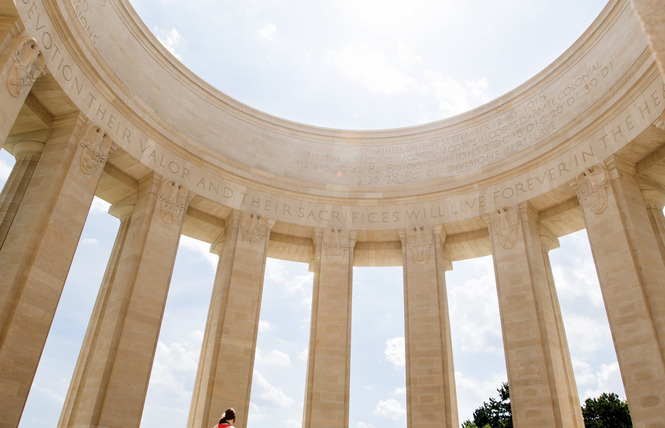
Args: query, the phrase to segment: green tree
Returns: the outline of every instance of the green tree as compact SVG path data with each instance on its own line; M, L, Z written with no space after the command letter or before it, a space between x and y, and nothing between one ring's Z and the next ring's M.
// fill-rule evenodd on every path
M596 399L589 398L585 400L584 406L582 406L585 428L632 428L632 423L627 402L619 399L618 395L614 393L603 393Z
M497 391L499 392L499 400L490 397L489 402L483 402L483 406L478 408L473 412L473 421L467 420L462 424L462 428L513 428L508 384L505 381Z

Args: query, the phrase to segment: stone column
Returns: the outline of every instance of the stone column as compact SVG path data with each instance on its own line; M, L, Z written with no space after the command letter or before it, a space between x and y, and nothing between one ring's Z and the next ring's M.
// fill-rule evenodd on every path
M10 175L7 180L0 196L0 250L3 244L29 184L38 162L44 147L44 142L40 141L28 141L24 140L11 145L12 147L5 146L14 156L16 161Z
M174 262L188 200L187 189L175 181L165 180L153 173L139 182L135 205L130 219L125 218L119 231L92 317L58 427L139 427Z
M189 417L188 427L208 428L217 422L225 408L233 407L237 413L235 427L246 428L248 414L265 267L270 231L275 222L262 216L246 212L234 211L218 241L212 245L212 251L220 255L206 327Z
M634 173L634 166L623 162L616 157L606 161L607 167L597 164L578 175L576 186L583 212L620 368L634 426L662 426L665 413L665 268Z
M516 428L544 427L582 427L575 397L577 392L569 380L574 376L568 363L568 351L550 274L544 256L544 250L541 245L538 213L526 202L519 207L507 206L484 217L489 224L503 335L512 410L513 423Z
M665 263L665 217L663 214L663 209L665 206L665 189L660 186L658 188L642 186L642 193L646 206L648 216L652 226L653 232L656 238L656 242L663 258Z
M559 241L551 232L541 225L540 230L540 239L548 282L548 289L550 293L549 300L546 296L546 301L552 304L552 312L558 332L555 337L559 342L558 347L562 362L563 371L555 375L562 378L568 386L568 403L566 403L567 408L572 409L570 428L585 428L583 417L576 381L565 330L558 297L553 275L549 253L552 249L559 248Z
M405 321L407 426L411 428L425 428L434 427L455 428L459 427L457 408L452 348L445 276L445 271L452 268L450 260L446 260L441 227L419 226L400 232L402 244L404 287Z
M18 424L74 253L94 195L107 156L101 154L95 169L83 168L89 147L102 142L107 154L111 141L98 127L88 126L83 116L76 115L54 120L54 127L12 222L0 252L0 352L0 427L14 427Z
M0 148L4 142L33 84L38 77L43 74L45 67L45 59L40 47L34 38L27 37L23 34L18 34L10 41L0 55L0 84L5 88L0 88Z
M314 238L315 250L315 259L312 265L314 276L311 327L303 423L303 428L316 427L348 427L350 364L352 281L355 233L337 228L316 229Z

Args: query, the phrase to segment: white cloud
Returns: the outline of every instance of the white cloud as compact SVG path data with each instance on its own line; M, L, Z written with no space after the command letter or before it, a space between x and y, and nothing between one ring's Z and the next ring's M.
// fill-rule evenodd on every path
M154 27L153 32L163 46L175 57L182 62L182 56L176 52L177 47L179 46L182 39L180 34L175 27L170 30L166 31L156 27Z
M333 62L341 75L346 79L357 83L372 93L393 94L403 93L408 88L414 86L415 80L396 67L388 64L386 55L378 48L352 42L343 47Z
M298 275L294 274L291 263L268 258L266 263L265 276L265 282L271 282L278 285L289 295L298 296L302 305L311 307L311 300L313 284L313 273L310 272L304 275Z
M13 167L9 166L3 159L0 159L0 180L6 181L10 174Z
M607 343L605 341L611 337L608 324L601 319L596 318L592 318L584 314L574 313L564 317L564 322L569 349L580 355L588 355L594 353Z
M298 360L303 361L307 361L308 357L309 349L307 348L305 348L297 354L297 356Z
M270 41L274 40L274 38L277 32L277 26L273 24L267 24L259 30L259 35L262 39Z
M215 271L220 257L210 252L210 244L187 236L182 235L180 239L180 246L186 249L195 253L206 260Z
M290 358L287 354L277 350L273 350L267 354L263 354L259 348L256 351L255 363L257 366L278 367L287 368L291 366L291 362Z
M396 337L386 340L385 353L386 359L396 367L405 367L405 337Z
M406 417L406 411L402 405L396 400L392 399L386 400L380 400L375 409L374 413L379 415L393 419L398 419Z
M453 334L461 340L461 349L463 353L481 353L500 354L503 347L499 308L491 257L484 257L463 262L463 264L455 263L452 274L458 275L463 272L467 277L462 280L456 276L447 281L451 324L455 327Z
M405 395L406 393L406 388L404 387L402 388L397 388L394 390L394 394L397 395Z
M254 370L254 377L260 390L257 395L259 399L281 408L291 408L296 403L294 399L285 394L282 389L273 386L258 372Z
M86 245L98 245L99 243L97 239L93 238L86 238L81 240L81 244Z
M263 320L259 320L259 332L262 333L263 333L271 331L272 327L271 323L267 321Z
M160 341L158 344L152 371L150 379L151 387L175 397L181 401L187 401L191 396L191 389L187 385L188 381L194 377L197 369L200 347L189 343L172 343L168 346Z
M581 403L587 398L596 398L604 392L618 392L623 391L623 387L618 364L617 362L609 364L602 364L599 370L596 370L593 374L595 381L595 388L587 388L584 393L580 398Z
M358 422L356 427L359 428L375 428L374 425L363 423L365 422Z
M97 197L94 197L90 209L91 213L96 214L107 214L111 204Z

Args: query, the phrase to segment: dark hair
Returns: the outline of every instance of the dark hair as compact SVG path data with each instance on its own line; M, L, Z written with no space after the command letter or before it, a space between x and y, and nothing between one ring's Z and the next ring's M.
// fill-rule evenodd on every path
M231 422L229 421L235 421L236 416L235 411L233 408L229 408L223 413L219 422L219 424Z

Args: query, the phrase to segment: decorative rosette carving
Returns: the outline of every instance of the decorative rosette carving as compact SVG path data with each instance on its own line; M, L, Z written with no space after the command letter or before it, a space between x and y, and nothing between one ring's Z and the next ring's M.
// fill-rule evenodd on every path
M505 249L511 249L516 246L518 233L518 228L520 223L519 210L513 205L507 206L492 212L491 215L491 228L493 233L501 246Z
M185 186L172 180L168 180L163 182L160 193L158 197L160 201L160 213L162 218L165 223L170 224L176 222L184 211L187 201L187 190Z
M42 73L45 67L45 60L43 55L39 46L34 38L23 38L12 54L12 59L13 63L10 68L7 79L7 87L11 96L17 98L21 95L23 88L32 86L35 81Z
M590 208L593 213L600 214L606 209L608 201L607 189L609 182L606 169L600 165L594 165L579 174L577 178L578 196L580 200Z
M101 165L105 164L111 147L112 141L109 135L105 133L97 126L91 125L88 128L80 144L82 148L80 159L80 166L83 173L89 175L95 173Z

